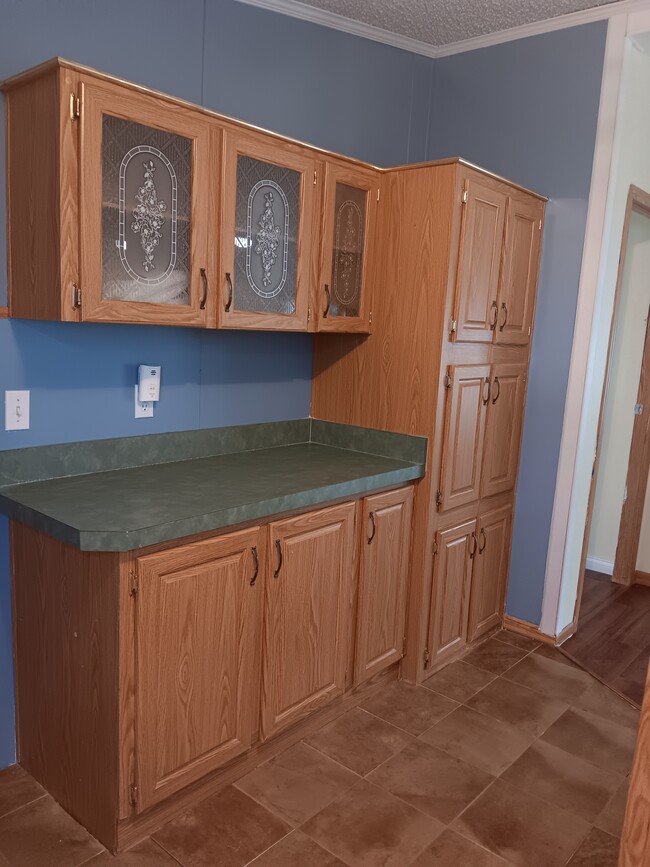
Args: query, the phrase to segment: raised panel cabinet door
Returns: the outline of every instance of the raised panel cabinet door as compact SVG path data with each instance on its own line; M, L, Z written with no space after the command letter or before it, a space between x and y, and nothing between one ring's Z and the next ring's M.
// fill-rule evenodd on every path
M314 302L317 331L370 332L371 255L374 236L379 186L379 176L375 173L341 163L329 161L325 164L325 170L320 277L318 292Z
M267 738L330 701L344 692L350 637L350 611L354 566L354 547L353 543L355 503L346 503L271 524L269 528L270 564L265 599L262 702L262 735Z
M516 481L519 461L520 446L525 402L527 365L523 363L497 363L492 366L492 374L490 388L490 396L487 412L481 488L481 497L486 497L513 489Z
M444 427L440 487L437 498L439 510L444 511L479 500L484 443L485 416L490 397L490 365L460 365L449 367L446 382L447 392Z
M240 135L226 131L224 138L224 166L221 231L222 255L221 285L218 308L220 327L277 330L308 330L309 287L314 275L312 247L314 195L316 175L315 161L308 150L286 143L280 144L261 134Z
M210 126L199 112L117 84L83 80L80 141L80 296L72 299L80 306L83 320L199 326L215 325L215 259L207 244L214 216L210 207L210 189L213 183L213 139Z
M522 195L508 198L504 251L504 262L497 300L498 306L498 317L495 332L495 343L523 345L529 343L532 327L539 270L539 264L544 207L541 201Z
M139 586L136 598L136 761L139 811L149 807L249 749L257 726L259 707L261 614L266 556L266 534L258 527L144 556L136 560Z
M498 313L497 300L503 242L507 195L488 184L473 177L467 181L461 236L454 310L455 329L450 336L456 341L492 342Z
M363 512L357 617L357 633L355 657L355 683L361 683L402 658L405 636L406 597L410 549L413 488L408 487L366 498L363 503Z
M468 641L474 641L502 622L508 572L512 515L512 506L505 506L479 516L478 529L478 545L472 579Z
M467 641L468 618L473 564L477 551L476 520L470 520L459 525L436 533L430 620L428 645L431 649L425 659L427 667L437 667L447 658L456 656Z

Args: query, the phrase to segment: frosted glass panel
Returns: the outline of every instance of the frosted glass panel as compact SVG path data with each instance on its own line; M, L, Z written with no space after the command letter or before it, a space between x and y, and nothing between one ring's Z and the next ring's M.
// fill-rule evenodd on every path
M297 254L299 219L301 173L245 156L239 156L237 164L235 239L234 309L266 313L294 314L296 309Z
M364 249L366 212L368 191L337 182L336 187L334 222L334 237L332 265L332 276L330 316L355 317L360 315L361 291L363 272L363 253Z
M192 139L183 137L105 114L103 118L102 139L103 181L102 198L102 299L185 305L190 304L190 229L192 170Z

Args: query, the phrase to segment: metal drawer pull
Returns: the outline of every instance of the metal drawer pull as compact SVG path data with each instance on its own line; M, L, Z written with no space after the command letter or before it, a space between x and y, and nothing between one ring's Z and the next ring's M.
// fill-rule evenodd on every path
M483 406L487 405L490 399L491 385L489 378L484 379L483 392ZM487 396L485 393L485 386L487 386Z
M206 268L201 268L200 273L203 286L203 294L199 305L201 310L204 310L206 307L208 291L208 284L206 272Z
M503 321L499 326L499 330L502 331L507 323L508 315L507 307L505 303L502 303L501 308L505 315L504 316Z
M283 563L283 556L281 543L279 539L276 539L275 544L278 556L278 565L274 572L274 578L278 579Z
M230 272L226 272L226 279L228 287L228 297L225 306L225 313L230 311L233 299L233 286Z
M498 305L495 299L491 305L489 317L489 322L490 330L494 331L496 328L498 317ZM492 314L493 314L494 312L494 318Z
M495 376L494 380L494 384L497 390L495 395L492 399L492 404L495 404L499 398L500 394L500 384L499 377Z
M370 521L372 526L372 530L371 534L368 538L367 543L371 544L376 534L376 525L374 511L370 511L369 516Z
M483 544L478 546L480 547L478 548L479 554L482 554L486 547L487 541L485 532L483 528L481 528L480 532L480 536L482 540Z
M471 535L472 544L469 555L472 560L476 553L478 544L476 534L474 531Z
M327 318L329 314L330 309L331 305L331 295L328 284L325 284L324 287L326 295L326 305L325 309L323 313L323 318Z
M253 546L251 550L254 562L254 572L252 577L250 581L250 585L253 586L255 585L259 572L259 558L257 548L256 546Z

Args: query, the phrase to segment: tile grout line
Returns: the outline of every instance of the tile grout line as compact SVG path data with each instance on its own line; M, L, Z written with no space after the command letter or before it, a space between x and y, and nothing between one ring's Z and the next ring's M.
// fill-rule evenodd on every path
M11 816L22 810L47 797L51 797L47 791L44 791L43 794L17 807L5 813L0 816L0 822L4 820L6 817Z

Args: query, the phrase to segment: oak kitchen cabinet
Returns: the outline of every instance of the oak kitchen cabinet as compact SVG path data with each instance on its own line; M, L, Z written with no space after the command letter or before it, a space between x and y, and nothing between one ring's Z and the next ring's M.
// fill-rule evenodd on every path
M17 722L20 762L77 819L112 850L128 845L159 816L173 815L174 804L185 805L237 777L255 749L273 748L273 737L290 729L298 740L309 717L347 692L357 683L399 662L403 654L406 566L409 550L412 485L233 531L211 533L123 553L82 551L13 520L11 527L15 611ZM368 544L369 514L375 516L375 538ZM358 561L363 563L358 591Z

